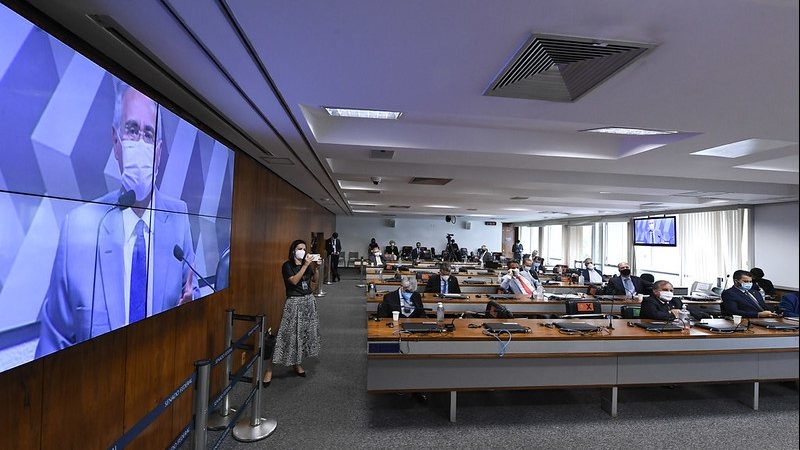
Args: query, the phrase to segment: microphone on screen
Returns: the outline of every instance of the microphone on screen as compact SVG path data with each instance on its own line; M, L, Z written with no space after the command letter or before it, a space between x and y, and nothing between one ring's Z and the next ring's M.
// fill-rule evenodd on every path
M99 236L101 227L108 214L117 209L124 210L132 206L136 200L136 196L134 190L128 190L119 196L115 205L111 206L102 216L98 222L96 233L95 250L93 270L93 277L91 303L90 321L89 330L89 338L93 338L93 324L96 289L97 264L99 251Z
M182 248L177 244L173 247L173 255L178 261L186 263L187 265L197 277L205 283L213 292L217 292L215 288L206 280L207 279L198 273L198 272L189 262L185 260L184 256L184 252Z

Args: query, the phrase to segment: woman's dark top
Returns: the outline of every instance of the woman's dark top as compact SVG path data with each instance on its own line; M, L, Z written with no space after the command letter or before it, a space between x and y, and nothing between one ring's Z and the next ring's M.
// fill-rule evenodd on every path
M307 269L300 281L297 285L293 285L289 280L289 278L297 274L301 269L303 265L295 265L294 260L287 260L282 267L282 273L285 285L286 293L287 297L310 295L312 293L311 284L311 280L313 276L313 271L310 265Z
M762 278L757 280L754 279L753 282L758 285L761 289L763 289L765 294L774 297L776 293L773 283L767 279Z

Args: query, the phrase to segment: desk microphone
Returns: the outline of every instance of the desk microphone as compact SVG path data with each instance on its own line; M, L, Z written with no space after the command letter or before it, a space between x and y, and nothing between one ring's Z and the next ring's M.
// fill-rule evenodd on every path
M186 263L189 268L196 274L198 278L202 280L213 292L217 292L215 288L201 275L200 275L190 263L184 259L184 252L180 246L176 244L173 249L173 254L175 258L179 261Z
M609 316L609 322L607 328L607 329L612 330L614 329L613 324L613 311L615 297L612 294L611 303L611 304Z
M134 190L128 190L119 196L116 203L104 213L98 222L96 233L95 252L94 258L92 291L90 320L89 327L89 338L93 338L93 323L96 289L96 279L97 265L99 250L99 235L101 227L108 214L118 208L124 210L132 206L136 200L136 196Z

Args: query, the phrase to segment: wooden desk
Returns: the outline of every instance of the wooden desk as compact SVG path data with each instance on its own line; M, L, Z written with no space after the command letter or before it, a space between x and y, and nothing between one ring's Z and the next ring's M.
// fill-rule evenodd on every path
M500 285L496 283L483 283L475 284L466 283L460 284L460 288L463 293L478 294L492 294L496 293L500 287ZM393 281L386 280L374 283L378 291L389 291L396 290L400 285L400 281ZM424 290L425 284L420 282L417 289Z
M600 406L615 418L618 412L618 388L622 386L726 382L753 382L752 395L745 400L754 410L758 409L759 381L797 380L800 361L798 350L798 332L775 331L753 326L748 333L716 334L696 327L686 331L655 333L627 325L627 320L613 320L614 329L585 335L560 333L557 328L548 328L540 325L562 320L517 319L513 322L530 327L531 333L515 333L506 346L504 356L498 356L499 347L509 340L507 333L497 337L484 334L482 328L468 328L467 324L482 324L484 319L455 319L456 330L452 333L410 334L400 333L399 324L392 328L387 326L392 320L368 321L367 330L368 341L367 392L428 391L450 391L450 420L455 421L457 392L463 390L523 389L577 387L610 387ZM605 326L608 320L585 321ZM400 323L407 321L426 321L422 319L401 319Z
M513 299L501 299L495 300L516 315L550 314L561 315L566 313L564 300L533 300L522 295L515 295ZM468 311L481 313L485 311L485 305L491 299L485 294L464 293L465 299L443 298L431 293L422 293L423 304L427 307L435 308L436 303L441 301L444 305L446 314L459 314ZM601 300L602 313L611 313L620 314L620 308L624 305L637 306L641 303L636 300L627 299L623 296L615 297L614 301L606 300ZM367 313L375 313L386 291L377 293L376 298L367 298ZM585 300L594 300L594 298L587 296ZM581 299L577 297L573 300Z

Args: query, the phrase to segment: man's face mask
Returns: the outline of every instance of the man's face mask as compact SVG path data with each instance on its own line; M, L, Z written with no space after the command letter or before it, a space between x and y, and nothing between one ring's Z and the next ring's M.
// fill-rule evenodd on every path
M137 201L143 201L151 192L153 187L154 169L154 145L144 142L144 140L121 140L122 156L122 186L127 190L131 190L135 192Z
M668 302L672 300L674 296L673 292L669 291L660 291L659 296L659 297L664 303Z

